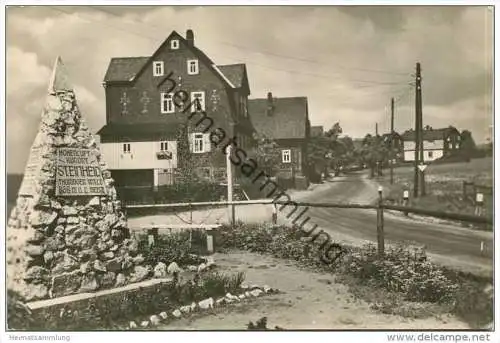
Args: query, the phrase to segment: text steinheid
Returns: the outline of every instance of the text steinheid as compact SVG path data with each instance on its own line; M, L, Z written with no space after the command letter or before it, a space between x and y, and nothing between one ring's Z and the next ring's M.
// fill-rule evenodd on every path
M59 177L63 177L67 176L72 177L97 177L101 176L101 173L99 168L98 167L86 166L58 166L57 169L57 174Z

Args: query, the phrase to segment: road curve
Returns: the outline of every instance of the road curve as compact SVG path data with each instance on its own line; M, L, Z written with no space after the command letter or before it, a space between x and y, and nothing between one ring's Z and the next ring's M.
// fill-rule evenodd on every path
M405 242L425 245L430 256L449 262L455 267L463 266L466 271L481 269L489 274L492 270L493 260L493 233L478 231L446 224L424 222L386 213L384 217L384 235L387 243ZM376 212L371 210L319 208L310 208L307 215L311 217L311 222L316 224L324 230L334 233L338 233L358 239L376 242ZM300 201L317 202L347 202L370 203L377 198L377 186L360 174L355 174L335 179L319 192L313 192L300 198ZM481 251L481 243L483 243L483 251Z

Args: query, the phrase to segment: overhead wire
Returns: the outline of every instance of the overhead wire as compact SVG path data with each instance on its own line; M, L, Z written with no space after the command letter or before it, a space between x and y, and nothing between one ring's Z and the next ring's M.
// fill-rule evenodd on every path
M310 63L319 64L327 63L329 62L290 56L270 51L264 51L251 48L230 42L223 41L211 39L206 39L211 41L225 45L234 47L241 50L248 51L261 54L273 56L281 58L293 60ZM385 74L396 76L406 76L409 74L405 72L398 72L385 70L364 68L348 67L343 66L336 64L336 68L347 70L356 70L365 72L369 72ZM88 6L93 9L119 18L123 18L121 16L111 11L106 10L99 6ZM163 30L164 28L150 23L146 24L138 21L128 19L135 23Z
M407 94L410 87L415 85L410 82L408 78L415 75L411 73L406 73L365 68L350 68L338 65L332 66L324 62L316 60L283 55L273 52L256 50L233 43L217 41L213 41L229 46L233 46L238 49L276 57L291 60L310 63L318 65L325 65L329 68L335 68L347 70L354 70L379 73L391 75L395 77L406 77L406 80L397 80L392 82L381 80L371 80L359 78L344 77L328 73L317 73L294 69L279 68L259 63L246 58L246 63L252 66L291 74L296 76L301 75L330 80L339 80L351 83L350 89L356 90L373 88L377 91L370 93L363 92L363 96L367 96L376 95L380 96L394 93L394 89L403 86L402 94L396 97L395 101L400 102ZM96 23L152 41L157 42L160 40L143 33L128 29L99 20L83 16L78 13L67 11L55 6L47 6L52 10L72 16L75 16L81 19L92 23ZM122 18L120 15L96 6L88 6L94 10L117 17ZM152 24L147 24L128 18L129 21L145 26L164 30L160 27ZM224 54L224 58L231 58L239 61L241 60ZM218 52L210 55L222 56Z
M376 85L401 85L406 83L404 81L394 82L386 82L378 80L357 79L357 78L340 77L339 74L323 73L320 74L316 73L307 72L295 69L292 70L283 68L278 68L274 66L269 66L246 59L246 63L250 65L268 69L275 70L296 75L298 74L333 80L339 80L348 81L354 83L362 83ZM91 22L93 22L135 35L139 37L151 40L158 41L158 39L127 29L101 21L82 16L77 13L66 11L58 7L50 6L51 9L70 15L74 15L81 19ZM250 50L262 54L267 54L289 59L303 61L320 65L324 62L287 56L274 53ZM101 12L119 17L118 15L100 8L97 8L91 5L91 8ZM364 70L368 71L371 69L361 68L348 68L336 65L340 69ZM408 74L398 73L394 73L397 75L408 77ZM155 27L153 24L142 24L148 26ZM231 56L225 55L222 57L227 58ZM241 59L232 58L236 61ZM130 21L138 23L137 21L132 20ZM216 53L214 55L222 56L217 53ZM382 72L380 69L375 72ZM225 44L235 45L231 43L227 43ZM329 65L327 66L330 68L333 66Z

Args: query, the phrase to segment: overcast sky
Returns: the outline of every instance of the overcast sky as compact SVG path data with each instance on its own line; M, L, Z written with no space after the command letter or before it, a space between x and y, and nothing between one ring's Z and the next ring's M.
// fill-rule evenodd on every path
M390 97L396 98L395 129L402 132L414 125L414 90L413 83L416 61L422 64L424 124L435 128L455 125L459 130L470 129L476 142L483 142L487 137L492 120L492 30L493 12L485 7L368 7L208 7L57 7L10 7L6 10L7 20L6 60L7 64L7 172L23 172L29 150L38 127L52 65L57 55L61 56L69 71L80 107L94 133L105 124L104 91L101 84L111 57L150 56L174 29L184 36L187 29L193 29L196 45L218 64L247 63L252 98L263 97L271 90L275 97L308 96L310 123L328 128L338 121L349 136L360 137L374 130L377 121L381 132L388 132L390 123Z

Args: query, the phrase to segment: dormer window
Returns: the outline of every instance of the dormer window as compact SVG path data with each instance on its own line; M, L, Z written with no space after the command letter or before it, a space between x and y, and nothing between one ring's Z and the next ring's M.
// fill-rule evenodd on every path
M173 39L175 40L171 40L170 45L170 46L172 50L176 50L179 49L179 40Z
M199 73L199 69L198 60L188 60L187 63L187 71L189 75L196 75Z
M164 74L164 65L163 61L157 61L153 62L153 75L156 76L163 76Z

